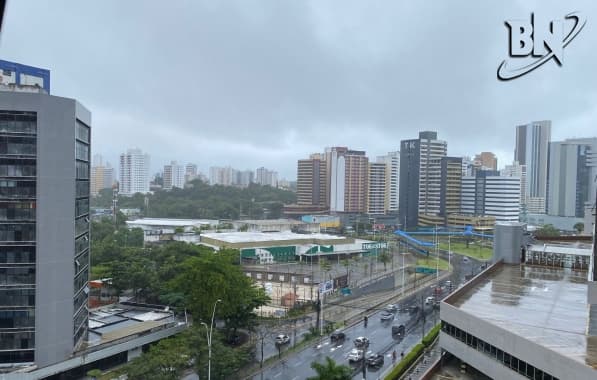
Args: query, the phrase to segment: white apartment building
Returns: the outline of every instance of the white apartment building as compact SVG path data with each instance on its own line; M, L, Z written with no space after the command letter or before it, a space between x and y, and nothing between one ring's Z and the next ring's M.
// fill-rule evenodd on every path
M513 177L500 176L497 171L479 171L476 176L466 176L462 178L461 199L461 212L464 214L480 216L494 216L497 222L518 222L520 217L520 177Z
M386 212L398 212L399 204L399 186L400 164L400 151L393 151L384 156L380 156L376 159L378 163L385 163L386 167L386 182L385 191L384 208Z
M368 193L367 214L385 214L385 202L386 180L386 164L382 162L380 163L369 163L368 183Z
M183 188L185 181L185 168L181 165L179 165L176 161L172 161L169 165L164 165L163 176L163 188L166 190L170 190L173 188Z
M142 193L144 194L149 192L150 174L149 176L150 156L147 154L143 153L141 149L135 148L127 149L127 152L120 155L119 176L119 192L123 195L133 195L136 193Z
M185 166L185 170L184 179L185 183L193 180L199 177L198 168L199 167L195 164L191 163L187 163Z
M269 170L264 167L259 167L261 168L256 169L255 176L255 183L262 185L268 185L273 187L277 187L278 181L278 173L275 171Z
M420 162L419 199L418 206L419 214L436 215L440 215L441 179L441 158L447 156L447 141L439 140L436 137L431 139L423 138L420 139Z

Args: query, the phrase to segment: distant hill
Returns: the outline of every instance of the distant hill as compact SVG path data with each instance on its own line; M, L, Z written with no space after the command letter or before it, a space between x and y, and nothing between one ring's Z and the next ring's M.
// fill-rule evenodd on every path
M281 218L283 205L296 202L296 194L290 191L254 184L244 188L217 185L211 186L199 180L191 182L192 187L184 189L162 190L147 195L137 194L131 197L118 196L118 208L139 208L144 216L149 217L178 218L239 219L241 212L243 217L259 219ZM110 208L112 200L112 193L111 189L105 189L96 197L92 198L92 207Z

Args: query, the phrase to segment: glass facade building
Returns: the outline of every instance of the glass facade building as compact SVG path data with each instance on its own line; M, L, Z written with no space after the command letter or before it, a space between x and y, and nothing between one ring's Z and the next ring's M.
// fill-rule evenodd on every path
M0 368L31 365L41 367L65 360L81 347L87 336L88 322L89 225L90 163L90 112L74 100L52 96L45 93L26 93L15 91L0 91Z

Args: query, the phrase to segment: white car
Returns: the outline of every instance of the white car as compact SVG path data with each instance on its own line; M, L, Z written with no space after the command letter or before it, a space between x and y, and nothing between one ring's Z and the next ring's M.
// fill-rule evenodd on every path
M357 337L354 341L354 345L357 347L368 347L370 343L368 338L364 337Z
M276 344L284 344L289 343L290 339L287 335L285 335L281 334L281 335L276 336L275 340Z
M435 300L435 298L433 297L427 297L425 301L425 304L428 305L433 304Z
M351 362L356 362L361 361L364 357L364 352L365 351L354 348L349 352L348 357L348 361Z

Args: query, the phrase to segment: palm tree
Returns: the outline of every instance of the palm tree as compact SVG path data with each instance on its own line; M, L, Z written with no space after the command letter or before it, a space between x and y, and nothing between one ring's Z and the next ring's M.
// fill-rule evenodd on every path
M388 270L387 269L387 263L389 263L392 259L391 255L388 252L384 251L379 256L379 260L383 263L384 267L384 271Z
M345 365L339 365L333 360L329 357L326 357L326 361L324 364L315 362L311 363L311 367L317 372L317 376L307 378L307 380L350 380L352 377L352 372L351 368Z

